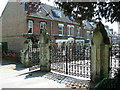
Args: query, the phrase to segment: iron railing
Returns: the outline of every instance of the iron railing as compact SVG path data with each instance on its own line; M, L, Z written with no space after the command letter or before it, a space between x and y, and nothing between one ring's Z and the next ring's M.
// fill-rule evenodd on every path
M114 78L116 74L117 74L119 69L120 69L120 56L119 58L120 54L118 57L117 54L119 51L120 53L120 47L111 47L111 52L110 56L111 54L110 59L110 77L113 78Z
M81 47L81 43L73 43L73 42L71 43L69 42L67 43L63 45L63 44L60 46L57 45L59 44L55 44L51 46L51 68L52 70L57 72L66 74L79 77L90 78L90 68L91 52L91 48L89 47Z

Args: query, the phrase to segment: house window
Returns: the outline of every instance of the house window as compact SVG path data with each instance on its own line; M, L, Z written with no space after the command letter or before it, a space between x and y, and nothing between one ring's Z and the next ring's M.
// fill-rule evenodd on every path
M92 30L91 35L93 38L93 32Z
M58 24L59 31L59 35L63 35L63 26L65 25L61 24Z
M61 50L61 42L58 42L58 54Z
M90 39L90 31L87 31L87 39Z
M77 36L80 36L80 27L78 27L77 30Z
M67 25L68 35L70 35L70 25Z
M28 22L28 33L33 33L33 22L34 21L30 20Z
M52 10L52 12L53 16L58 18L62 17L61 11L57 10Z
M66 50L66 44L67 43L63 42L63 50L67 51Z
M71 35L74 35L74 27L71 27Z
M46 22L40 22L40 32L41 34L43 30L46 29Z

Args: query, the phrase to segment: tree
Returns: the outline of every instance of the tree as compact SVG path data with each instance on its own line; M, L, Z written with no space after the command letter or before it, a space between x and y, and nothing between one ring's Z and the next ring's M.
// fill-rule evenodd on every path
M39 12L41 8L40 5L41 7L41 2L25 2L25 10L27 15L30 15L30 13L37 12Z
M92 21L97 20L101 20L103 18L107 19L105 20L112 23L116 21L119 22L120 22L120 14L119 16L120 10L120 2L59 2L59 0L55 2L59 7L61 9L64 11L65 15L69 16L73 16L76 21L82 22L84 20Z
M36 13L40 11L41 9L42 7L43 9L42 4L41 2L25 2L25 9L26 13L28 16L32 13ZM44 11L46 12L46 16L49 16L50 12ZM20 4L21 6L21 3Z

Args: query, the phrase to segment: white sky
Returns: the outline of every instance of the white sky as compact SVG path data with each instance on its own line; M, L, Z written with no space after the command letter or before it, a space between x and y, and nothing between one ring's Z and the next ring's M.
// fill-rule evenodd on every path
M110 22L105 22L104 18L102 22L104 25L108 25L109 27L109 29L113 29L114 31L118 33L118 25L115 21L112 25ZM8 0L4 0L0 2L0 17L6 5ZM46 0L41 0L42 3L44 3L54 6L53 1L55 0L48 0L50 1Z
M8 0L4 0L0 2L0 17L6 5Z
M119 23L115 22L111 24L110 22L105 22L105 19L103 19L102 22L104 25L108 25L109 27L109 29L113 29L114 31L118 33L118 24Z

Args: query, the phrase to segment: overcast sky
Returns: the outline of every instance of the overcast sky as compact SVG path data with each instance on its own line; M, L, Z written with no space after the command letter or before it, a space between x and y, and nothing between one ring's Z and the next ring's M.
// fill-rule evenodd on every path
M116 22L112 24L109 22L105 22L104 18L103 21L102 21L104 25L108 25L110 30L111 29L112 29L116 32L118 32L118 26ZM8 0L2 0L0 3L0 17L6 5ZM53 6L54 5L53 2L55 0L48 0L50 1L46 0L41 0L42 3L45 3Z

